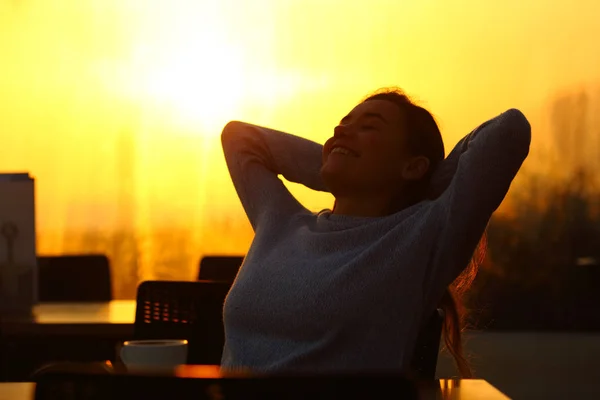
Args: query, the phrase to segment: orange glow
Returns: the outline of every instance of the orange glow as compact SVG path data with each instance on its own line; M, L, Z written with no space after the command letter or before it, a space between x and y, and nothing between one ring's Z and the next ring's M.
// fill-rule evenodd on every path
M175 371L176 376L183 378L222 378L223 374L219 365L183 365L177 367Z
M37 179L38 250L42 253L103 251L113 259L116 298L133 297L136 282L145 278L194 278L200 256L206 253L245 253L253 235L230 181L219 144L220 129L228 120L239 119L283 129L323 143L331 135L334 124L367 93L383 86L399 85L436 114L445 136L447 150L479 123L511 107L521 108L533 123L534 141L527 169L540 169L557 160L556 136L548 133L552 103L560 95L587 91L593 101L599 101L600 57L595 38L600 35L599 4L587 0L546 2L508 0L497 6L476 0L404 2L373 0L366 9L363 1L319 0L190 1L116 0L29 0L0 2L0 130L3 141L2 171L27 170ZM289 183L290 190L313 211L331 206L333 197ZM600 159L588 153L586 159Z

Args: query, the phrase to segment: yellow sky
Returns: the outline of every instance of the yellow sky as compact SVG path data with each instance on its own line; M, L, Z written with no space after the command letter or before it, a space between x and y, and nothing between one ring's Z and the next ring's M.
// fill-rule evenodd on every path
M37 179L39 231L127 227L143 231L166 223L198 228L214 214L243 219L243 213L228 178L218 140L221 125L234 118L281 128L323 143L331 134L333 125L362 97L380 86L400 85L436 115L444 132L447 150L476 125L512 106L522 109L534 126L534 149L548 149L553 142L546 131L549 105L557 95L584 90L598 90L600 79L600 52L598 48L600 3L593 1L562 1L505 0L501 2L425 0L418 1L286 0L155 1L147 0L0 0L0 132L2 140L1 170L29 170ZM291 185L292 189L310 209L329 207L332 198ZM60 245L46 241L46 248Z

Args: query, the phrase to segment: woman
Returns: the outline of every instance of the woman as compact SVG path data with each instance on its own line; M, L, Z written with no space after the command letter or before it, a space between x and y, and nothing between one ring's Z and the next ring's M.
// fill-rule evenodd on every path
M223 368L245 368L258 371L297 371L325 372L386 370L408 372L419 330L443 299L448 306L448 288L468 265L492 214L501 203L529 150L531 126L518 110L510 110L489 121L461 140L446 160L440 131L430 113L410 101L401 91L393 89L379 92L367 98L344 117L324 146L293 135L241 122L231 122L223 129L222 140L226 160L234 185L255 233L255 237L223 307L226 338L222 361ZM319 191L329 191L335 198L333 209L312 213L301 205L278 178L279 173L289 180ZM460 341L450 341L462 373L468 376L469 372L460 353ZM456 328L458 324L456 313L448 313Z

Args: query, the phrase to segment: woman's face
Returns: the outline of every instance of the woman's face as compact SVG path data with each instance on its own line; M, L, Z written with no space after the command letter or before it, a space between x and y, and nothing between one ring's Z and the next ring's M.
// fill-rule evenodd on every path
M323 149L323 163L321 174L333 196L394 194L408 177L406 173L412 157L408 149L402 112L400 108L392 102L378 99L365 101L354 108L349 114L345 116L334 130L334 136L325 143Z

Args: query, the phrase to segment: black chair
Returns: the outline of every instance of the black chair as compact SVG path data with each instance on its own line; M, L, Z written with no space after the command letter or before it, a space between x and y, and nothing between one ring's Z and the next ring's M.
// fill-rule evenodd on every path
M426 380L435 379L442 329L444 318L444 311L439 307L429 319L423 329L420 331L411 365L413 371L419 379L424 379Z
M144 281L138 287L136 312L133 339L188 339L188 364L220 364L221 356L224 344L224 333L222 315L224 301L231 285L231 282L209 281L197 281L193 282L175 281Z
M112 294L110 264L108 257L102 254L75 254L77 255L38 256L38 301L43 302L104 302L112 300Z
M212 255L210 256L205 256L200 260L198 278L200 280L213 280L233 282L241 266L245 256L224 256Z

